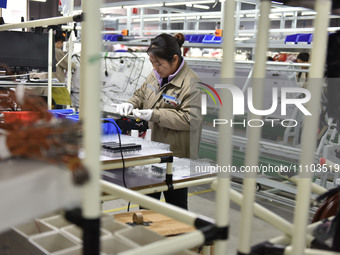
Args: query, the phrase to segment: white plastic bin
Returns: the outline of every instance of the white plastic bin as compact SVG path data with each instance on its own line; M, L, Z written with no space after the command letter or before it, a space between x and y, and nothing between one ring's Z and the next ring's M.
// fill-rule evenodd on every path
M81 228L75 225L71 225L69 226L68 226L61 228L61 233L66 234L64 235L79 243L82 243L83 241L83 232ZM108 238L112 235L111 234L110 232L106 230L101 228L100 231L100 238L103 239Z
M124 229L128 229L133 228L127 224L121 223L123 222L115 221L108 221L104 223L102 223L102 228L103 228L108 231L112 234L113 234L117 231Z
M105 253L106 254L114 254L118 253L132 249L136 248L136 246L131 244L131 243L121 240L114 236L107 239L101 241L101 252Z
M35 235L38 235L46 232L50 232L56 230L50 226L39 220L35 220L13 227L13 229L14 231L26 239Z
M41 221L48 225L57 229L59 229L66 226L72 225L72 223L68 221L61 215L55 215L57 216L48 217L50 218L45 218L41 219Z
M127 229L123 229L116 232L115 231L115 236L121 240L130 243L136 247L141 246L154 242L164 239L164 237L148 229L141 226L137 226Z
M43 254L48 254L57 252L74 247L77 247L78 244L74 241L70 239L58 232L52 232L54 233L49 233L43 234L39 236L33 237L29 239L32 244L36 246L39 250L41 250Z

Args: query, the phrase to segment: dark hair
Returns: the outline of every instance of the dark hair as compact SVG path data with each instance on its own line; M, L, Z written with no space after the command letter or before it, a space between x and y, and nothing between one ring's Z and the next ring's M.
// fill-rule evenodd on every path
M308 62L309 60L309 53L299 53L297 57L297 59L300 59L301 61Z
M167 34L164 33L157 36L151 40L151 43L147 51L148 54L151 54L158 58L168 60L166 61L171 62L174 56L174 55L178 55L179 58L182 59L181 47L183 44L185 40L185 38L183 34L179 33L174 36Z
M65 35L63 33L57 32L55 35L54 40L55 38L55 42L61 41L62 42L66 41L65 40Z

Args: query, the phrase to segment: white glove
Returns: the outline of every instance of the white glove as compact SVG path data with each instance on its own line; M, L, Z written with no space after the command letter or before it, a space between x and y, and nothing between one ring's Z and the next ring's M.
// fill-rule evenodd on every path
M126 116L130 114L134 108L134 106L130 103L122 103L117 105L117 112L122 116Z
M133 110L133 115L137 118L147 121L149 121L151 119L153 112L153 110L149 109L142 110L136 109Z

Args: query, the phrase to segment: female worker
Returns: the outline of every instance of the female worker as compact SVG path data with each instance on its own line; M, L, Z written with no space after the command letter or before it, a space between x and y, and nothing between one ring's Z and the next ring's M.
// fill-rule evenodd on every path
M137 118L149 121L149 127L152 129L151 140L169 144L172 152L178 157L193 158L197 157L198 150L201 132L202 120L200 109L200 93L197 88L199 79L198 77L185 61L181 53L181 47L184 42L184 38L183 34L177 34L174 36L167 34L160 34L152 40L147 52L150 60L153 66L153 72L151 72L142 86L135 92L133 96L127 103L123 103L117 106L117 110L121 115L125 116L133 112ZM187 188L164 192L166 201L177 206L187 209ZM158 198L160 197L160 192L151 196Z

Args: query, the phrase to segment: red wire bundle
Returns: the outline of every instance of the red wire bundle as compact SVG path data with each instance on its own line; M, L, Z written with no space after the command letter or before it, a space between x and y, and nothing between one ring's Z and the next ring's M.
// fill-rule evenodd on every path
M12 157L21 157L40 160L60 165L65 165L71 170L74 184L81 185L89 179L88 171L86 170L78 156L80 146L79 144L81 136L81 126L79 122L73 122L66 119L54 119L51 114L47 111L47 107L45 102L41 97L30 95L25 95L22 104L18 102L13 91L6 92L7 98L1 94L0 98L0 111L4 109L19 109L27 111L34 111L38 116L38 120L32 123L27 123L20 120L9 123L0 123L0 127L5 131L0 136L6 135L6 145Z

